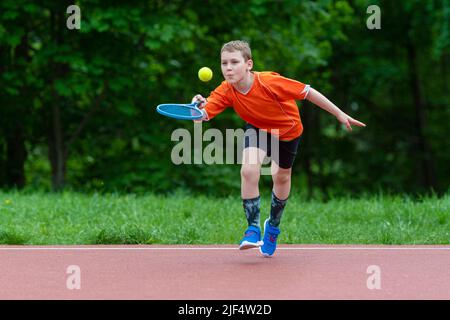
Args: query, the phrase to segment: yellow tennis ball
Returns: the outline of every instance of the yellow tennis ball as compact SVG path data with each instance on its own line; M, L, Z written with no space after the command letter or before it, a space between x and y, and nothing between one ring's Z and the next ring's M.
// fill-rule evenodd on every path
M213 73L211 69L207 67L202 67L198 72L198 76L201 81L206 82L211 80L213 75Z

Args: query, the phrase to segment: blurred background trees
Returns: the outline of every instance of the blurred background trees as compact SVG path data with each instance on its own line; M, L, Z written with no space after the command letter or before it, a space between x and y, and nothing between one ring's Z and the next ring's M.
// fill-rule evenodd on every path
M449 88L450 4L448 0L372 1L353 0L343 1L258 0L238 1L75 1L20 1L4 0L0 5L0 187L33 190L56 190L142 192L168 193L178 189L220 196L240 192L239 165L173 165L169 157L176 142L171 141L171 132L178 127L193 131L193 123L166 119L155 112L156 104L168 102L188 102L197 92L207 96L222 80L219 60L222 43L241 38L250 42L256 71L271 70L309 84L323 93L344 111L367 124L366 128L347 133L331 115L305 101L298 102L305 129L294 170L294 191L315 197L350 195L383 191L401 193L447 192L450 181L450 142L446 135L450 128ZM244 122L229 109L203 126L203 130L241 128ZM381 10L381 29L369 30L366 26L367 6L377 4ZM81 29L67 29L67 6L77 4L81 10ZM214 78L206 84L197 79L197 70L208 65L214 72ZM271 177L263 177L262 183L270 189Z

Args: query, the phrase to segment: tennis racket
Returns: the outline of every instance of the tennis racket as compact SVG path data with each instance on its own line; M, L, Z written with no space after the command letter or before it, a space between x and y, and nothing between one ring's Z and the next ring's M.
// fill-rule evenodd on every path
M161 104L157 106L157 112L165 116L181 120L194 120L202 118L204 114L198 107L201 102L194 102L190 104Z

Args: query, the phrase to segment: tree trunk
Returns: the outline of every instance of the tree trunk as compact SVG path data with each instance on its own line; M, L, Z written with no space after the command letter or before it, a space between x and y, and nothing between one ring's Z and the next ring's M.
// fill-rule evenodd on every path
M59 104L60 100L55 93L51 114L51 118L52 122L50 127L49 136L49 158L51 166L52 176L52 187L54 191L58 191L63 189L65 184L66 166L66 160L63 155L64 155L63 134L61 117Z
M443 92L449 92L450 90L449 82L448 77L448 61L449 55L445 54L443 54L441 61L442 61L441 68L441 72L443 79L442 84L443 82Z
M16 98L12 99L9 106L6 106L11 109L14 116L12 119L13 121L6 126L6 143L5 180L7 186L22 189L25 185L26 180L25 175L25 162L27 157L27 153L25 145L25 126L23 118L23 115L27 113L27 107L29 100L28 88L23 84L20 89L20 95ZM22 37L19 45L14 49L12 68L18 71L25 72L22 67L14 61L21 61L22 59L28 62L30 61L30 57L28 53L28 33L26 32Z
M410 85L413 98L414 108L416 119L416 135L415 148L420 158L421 166L421 185L428 189L437 187L436 179L433 160L429 145L424 133L424 130L426 126L426 105L419 76L417 56L416 48L410 40L407 45L408 59L410 79Z
M25 174L24 167L27 154L25 146L25 140L23 127L20 123L16 123L16 125L12 128L12 132L7 136L6 140L7 148L6 171L6 185L9 187L23 188L25 185Z
M304 134L302 135L302 139L299 146L299 153L300 161L304 168L306 174L307 188L307 198L311 199L313 195L313 190L315 186L314 180L314 176L311 168L312 164L312 154L311 150L313 150L315 130L311 130L314 128L315 119L316 115L312 109L314 106L310 103L304 100L301 112L301 116L302 122L304 126Z
M55 192L63 189L66 183L66 166L69 155L70 148L78 138L88 122L99 109L108 89L108 81L105 80L103 88L95 100L92 107L79 124L74 132L70 136L64 133L62 114L62 105L67 102L58 94L54 85L55 81L65 77L69 72L69 68L67 64L58 63L54 62L50 62L50 67L53 72L52 77L52 92L51 109L48 115L49 120L48 139L49 152L48 155L52 170L52 187ZM58 46L63 44L63 30L66 26L65 21L64 10L51 13L51 19L52 41Z
M50 68L53 72L52 79L52 92L51 109L49 115L49 132L48 154L51 166L52 176L52 187L54 191L59 191L63 189L65 184L66 168L66 162L64 146L64 139L61 114L61 107L62 99L58 94L55 88L54 84L56 80L64 77L67 72L67 66L60 63L50 62ZM62 30L65 26L64 19L64 15L65 11L55 13L53 10L50 15L51 23L51 41L56 43L57 47L63 43L63 37Z

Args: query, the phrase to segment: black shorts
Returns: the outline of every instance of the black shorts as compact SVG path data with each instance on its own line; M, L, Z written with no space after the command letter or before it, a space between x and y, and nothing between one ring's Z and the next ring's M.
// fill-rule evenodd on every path
M245 133L244 136L244 149L250 147L256 147L265 151L268 157L271 157L282 169L287 169L292 167L297 153L298 146L300 141L300 136L290 141L283 141L267 132L247 123L244 128ZM278 153L277 150L272 150L272 148L278 148Z

